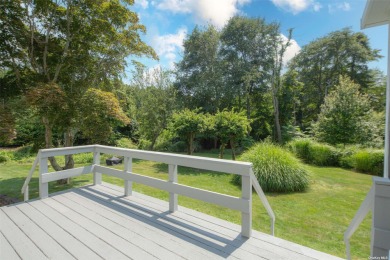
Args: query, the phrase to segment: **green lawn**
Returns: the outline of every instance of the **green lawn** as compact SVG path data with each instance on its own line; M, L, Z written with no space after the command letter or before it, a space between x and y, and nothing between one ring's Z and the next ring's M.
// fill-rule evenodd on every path
M325 252L345 258L345 247L343 241L343 234L371 186L371 176L357 173L339 168L317 167L307 166L312 173L310 177L311 183L310 188L307 192L301 193L278 194L268 193L267 197L276 215L275 236ZM230 183L231 175L187 168L179 167L179 182L183 184L235 196L240 196L240 188ZM10 162L0 165L0 194L5 194L22 199L20 190L31 166L31 161L22 163ZM235 223L240 224L240 213L232 210L184 197L179 195L179 204ZM370 234L370 216L362 224L352 238L351 242L353 259L367 259L369 254ZM153 162L135 160L133 167L134 172L167 180L168 165ZM269 219L256 193L254 193L253 210L253 228L269 234ZM49 188L50 193L68 188L82 186L91 183L92 177L88 175L72 179L71 186L59 186L51 182ZM135 183L134 189L139 192L166 200L169 193ZM30 198L37 197L38 193L38 180L36 172L30 186ZM122 186L124 181L108 176L102 176L104 181ZM201 156L216 157L216 153L200 153ZM124 167L120 165L116 168Z

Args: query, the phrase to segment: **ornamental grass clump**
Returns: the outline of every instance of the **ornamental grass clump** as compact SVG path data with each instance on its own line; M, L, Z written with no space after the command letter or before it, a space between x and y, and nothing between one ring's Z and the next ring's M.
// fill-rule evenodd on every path
M308 178L308 172L300 161L291 153L281 147L272 144L268 142L264 142L262 143L258 143L249 150L241 155L240 160L251 162L253 165L253 171L263 190L267 192L298 192L305 191L308 187L309 183ZM233 180L234 183L240 183L240 176L235 176Z

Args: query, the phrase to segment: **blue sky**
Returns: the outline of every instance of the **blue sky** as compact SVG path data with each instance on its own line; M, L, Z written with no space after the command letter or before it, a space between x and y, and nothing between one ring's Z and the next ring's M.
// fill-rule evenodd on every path
M237 14L249 17L258 17L265 18L267 22L279 22L281 26L281 33L287 34L288 28L294 28L293 37L294 41L287 54L287 59L291 58L299 51L301 47L316 39L325 35L330 32L347 27L351 27L353 31L360 31L360 21L367 0L245 0L135 0L135 5L131 8L138 13L142 24L147 27L147 34L143 36L144 41L155 49L160 58L159 62L148 59L137 59L150 68L160 66L166 68L173 68L173 64L181 59L183 41L196 25L204 25L211 23L220 28L227 22L229 18ZM370 39L371 48L380 49L383 58L376 62L369 63L371 68L378 68L386 74L387 64L387 26L382 26L362 30ZM129 68L125 70L130 78Z

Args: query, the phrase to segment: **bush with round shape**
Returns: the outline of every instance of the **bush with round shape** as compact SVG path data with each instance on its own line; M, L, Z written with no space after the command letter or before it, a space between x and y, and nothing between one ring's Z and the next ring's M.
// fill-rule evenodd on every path
M306 190L309 184L308 177L308 172L300 161L291 153L281 147L268 142L265 142L257 144L240 156L239 160L253 163L253 171L263 190L267 192L301 192ZM240 183L240 176L235 176L232 181L237 184Z
M11 160L10 159L6 154L5 154L0 154L0 163L5 163Z
M366 173L375 174L373 175L383 176L384 164L384 154L383 150L364 149L364 150L357 151L357 152L351 155L348 159L354 169L361 172Z

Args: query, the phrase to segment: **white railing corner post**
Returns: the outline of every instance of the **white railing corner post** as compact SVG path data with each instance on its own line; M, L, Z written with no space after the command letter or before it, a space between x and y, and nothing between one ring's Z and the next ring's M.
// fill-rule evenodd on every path
M29 185L27 185L24 192L24 201L28 201L29 199Z
M247 205L246 210L241 212L241 235L244 237L250 238L251 237L252 229L252 181L249 173L246 175L242 175L242 194L241 198L247 202L246 205Z
M174 212L178 210L178 195L170 192L169 195L169 210L170 212ZM175 165L169 164L169 182L173 183L177 183L178 179L177 175L178 167L179 166Z
M130 157L125 157L124 160L124 172L127 173L131 173L132 171L132 158ZM129 196L132 195L132 181L126 180L124 182L124 189L125 196Z
M97 185L102 184L102 174L98 172L97 173L94 167L93 174L93 179L94 185ZM95 165L100 165L100 152L99 152L97 147L95 146L94 150L93 163Z
M42 176L43 174L48 173L48 158L41 155L40 154L39 165L39 193L40 199L43 199L48 197L48 184L47 182L43 183Z

